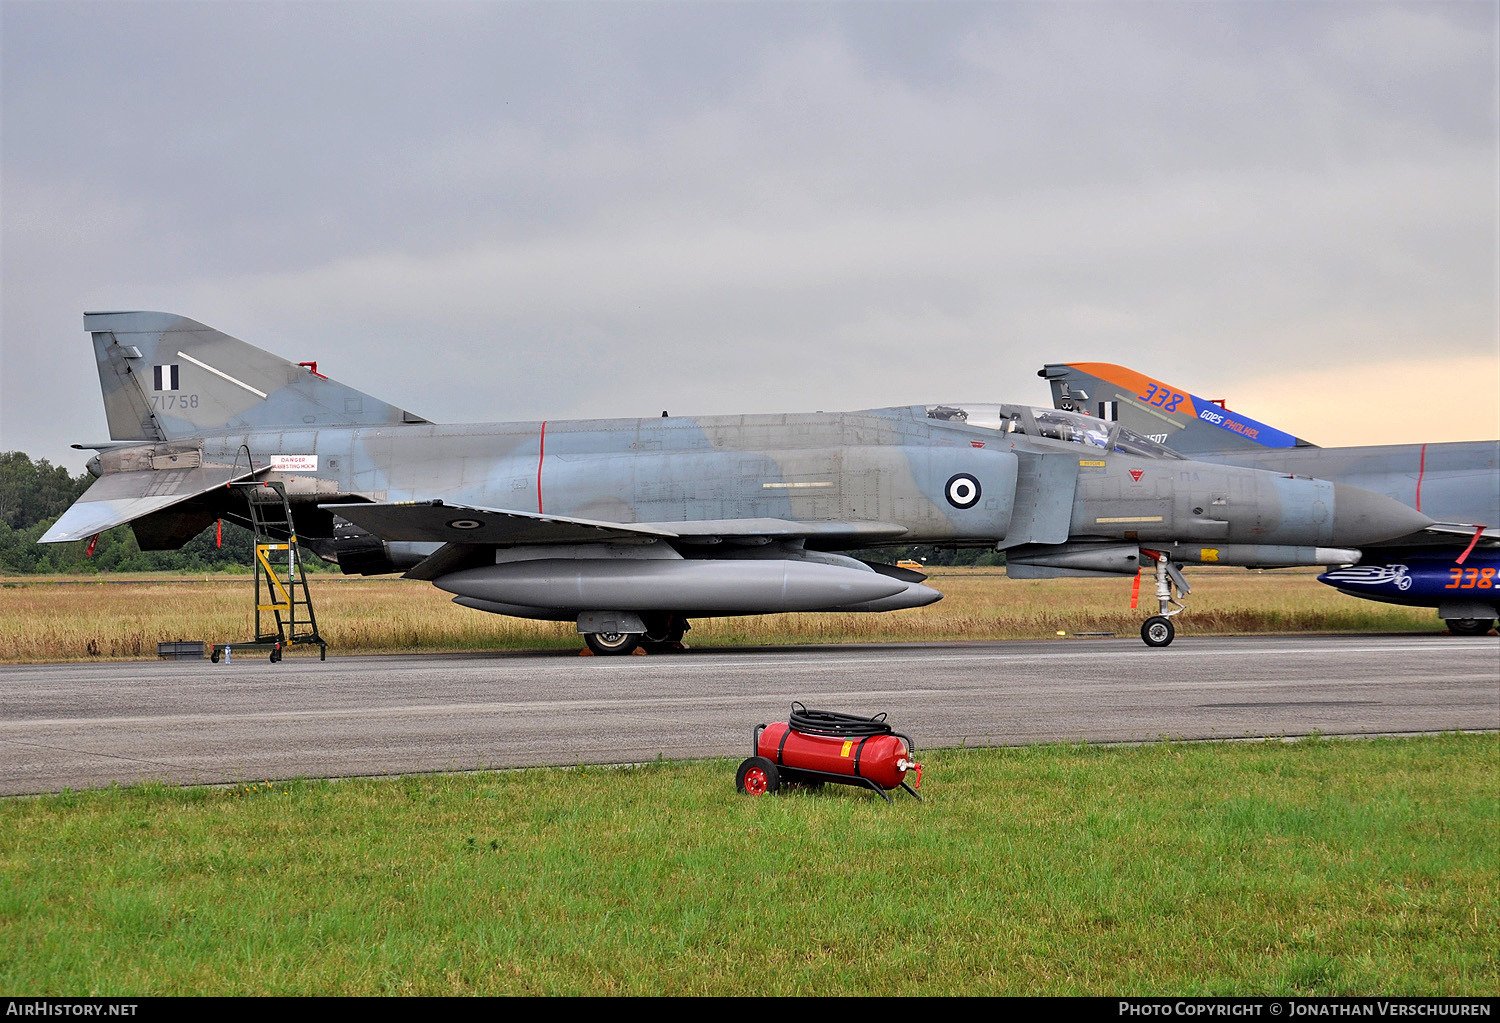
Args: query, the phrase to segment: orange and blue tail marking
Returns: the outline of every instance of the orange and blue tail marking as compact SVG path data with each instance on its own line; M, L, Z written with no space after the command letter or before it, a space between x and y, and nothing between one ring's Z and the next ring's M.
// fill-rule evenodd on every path
M1161 381L1125 367L1108 363L1068 363L1066 368L1081 376L1090 376L1117 389L1120 399L1137 403L1155 412L1176 418L1194 420L1266 447L1277 448L1298 446L1300 440L1292 435ZM1059 367L1048 367L1043 374L1054 378L1062 375L1054 371ZM1098 399L1101 395L1093 394L1091 398Z

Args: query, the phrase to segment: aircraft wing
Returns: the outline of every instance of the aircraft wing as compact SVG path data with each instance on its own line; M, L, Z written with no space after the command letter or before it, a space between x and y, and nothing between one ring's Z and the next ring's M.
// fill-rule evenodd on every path
M660 539L696 547L722 543L753 544L800 538L831 546L847 546L853 542L876 542L906 534L907 527L883 523L804 522L767 518L648 523L620 523L455 504L435 500L419 502L325 504L321 507L389 542L440 542L444 545L405 574L407 578L428 579L492 558L490 553L497 546L546 545L616 542L633 539Z
M804 522L767 518L644 523L622 523L457 504L436 500L415 502L325 504L321 507L388 541L433 542L482 545L571 544L645 538L674 540L690 544L710 544L726 540L825 539L874 541L896 537L908 532L905 526L882 523Z
M805 539L847 546L893 539L910 532L907 527L892 523L824 521L808 522L770 518L745 518L675 522L643 523L641 527L670 530L683 542L693 544L715 543L721 541L742 541L763 538L770 540Z
M82 496L61 516L38 542L53 543L83 540L108 529L157 512L226 485L256 475L257 469L235 469L223 466L198 466L178 469L150 469L107 473L94 482Z
M441 500L414 502L326 504L320 506L385 540L412 542L438 542L487 545L502 544L564 544L611 541L643 537L671 539L677 534L666 530L635 525L447 503Z
M1467 544L1470 548L1477 547L1486 548L1500 546L1500 528L1477 524L1437 522L1421 530L1377 545L1381 547L1414 547L1441 546L1450 547Z

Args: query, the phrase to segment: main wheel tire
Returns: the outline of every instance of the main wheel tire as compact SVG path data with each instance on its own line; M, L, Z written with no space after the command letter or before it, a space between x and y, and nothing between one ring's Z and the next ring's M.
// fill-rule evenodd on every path
M1468 636L1478 636L1487 635L1495 626L1495 621L1491 619L1446 619L1446 626L1453 635Z
M587 646L595 654L601 656L629 655L641 643L641 635L636 633L586 633L584 637Z
M650 618L646 621L647 631L642 637L642 643L649 652L664 652L676 650L689 626L687 620L676 614Z
M1141 637L1146 644L1151 647L1164 647L1170 645L1175 637L1175 627L1169 618L1158 616L1152 616L1145 621L1141 629Z
M780 787L780 779L776 764L767 758L754 756L743 761L737 772L736 783L738 791L743 794L754 795L774 794Z

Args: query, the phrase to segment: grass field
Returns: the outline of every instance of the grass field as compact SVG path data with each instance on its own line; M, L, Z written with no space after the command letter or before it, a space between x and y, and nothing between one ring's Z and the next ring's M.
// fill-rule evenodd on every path
M930 607L883 614L791 614L696 620L686 640L693 645L969 640L1047 638L1062 632L1110 632L1133 637L1153 605L1147 580L1139 610L1129 609L1130 579L1010 580L996 570L946 569L934 573L932 582L946 597ZM181 639L228 642L251 636L251 581L242 575L188 579L143 576L128 578L0 578L0 662L155 657L158 641ZM318 575L311 582L320 629L336 653L578 647L580 640L571 624L526 621L481 613L452 604L449 596L424 582ZM1176 620L1180 635L1307 631L1443 631L1433 610L1405 608L1352 599L1316 582L1315 571L1250 572L1231 569L1198 569L1189 574L1194 587L1187 612Z
M181 789L155 786L0 800L0 989L17 994L1113 994L1492 995L1500 986L1499 740L1492 734L1417 739L927 751L922 804L903 796L893 805L845 787L756 799L733 794L733 761Z

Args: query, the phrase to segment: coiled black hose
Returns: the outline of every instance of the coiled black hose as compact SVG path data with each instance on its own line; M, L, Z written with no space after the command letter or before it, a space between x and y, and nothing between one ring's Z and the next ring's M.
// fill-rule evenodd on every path
M799 702L793 702L789 722L790 730L804 733L845 737L857 737L893 734L891 726L885 722L886 712L881 713L873 717L864 717L832 711L810 710Z

